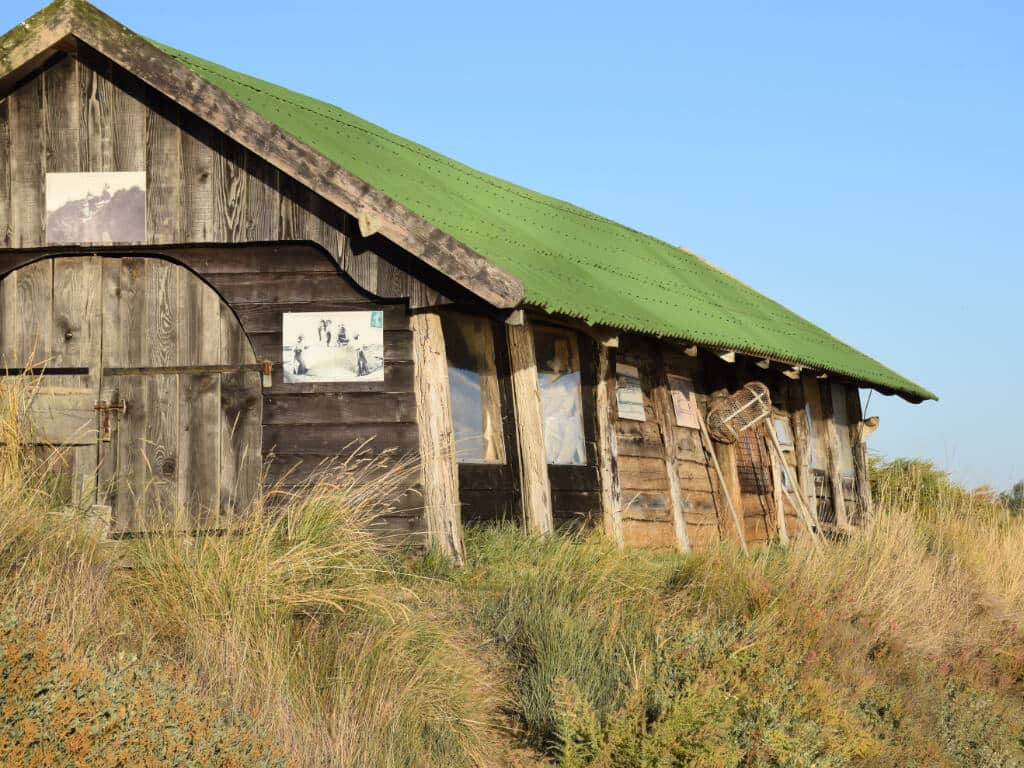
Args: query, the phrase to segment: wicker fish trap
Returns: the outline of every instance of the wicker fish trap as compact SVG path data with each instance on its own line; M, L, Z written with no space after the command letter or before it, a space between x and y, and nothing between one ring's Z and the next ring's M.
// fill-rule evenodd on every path
M770 392L767 386L760 382L750 382L738 391L714 405L710 410L707 417L708 432L714 440L724 443L735 443L739 438L739 434L752 428L771 417L772 409Z

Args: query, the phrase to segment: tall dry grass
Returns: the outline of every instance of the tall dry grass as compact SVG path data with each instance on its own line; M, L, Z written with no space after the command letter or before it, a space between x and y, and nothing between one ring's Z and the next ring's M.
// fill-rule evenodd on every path
M28 445L31 426L25 421L26 403L33 395L31 382L10 382L0 392L0 585L3 607L22 623L39 626L71 647L113 656L131 653L188 678L189 684L228 713L245 712L265 739L282 748L296 765L351 766L483 766L504 764L505 745L496 726L500 700L496 678L478 659L479 636L465 627L457 627L441 612L425 610L408 581L400 555L372 533L374 521L413 479L413 466L359 455L325 467L298 489L272 488L221 535L162 534L117 541L108 540L86 511L71 509L52 484L64 474L61 455ZM169 528L184 531L184 519Z
M330 467L296 492L272 489L225 535L157 535L116 542L104 539L89 516L69 508L60 495L61 457L25 447L24 401L32 391L9 386L0 391L0 584L2 606L20 622L45 627L50 636L96 655L135 654L178 675L225 713L241 712L297 765L384 766L475 766L552 763L564 766L931 766L1007 768L1024 764L1024 567L1024 522L989 495L967 492L925 463L875 463L877 514L846 539L818 549L802 544L758 548L749 557L727 544L684 556L617 550L597 536L530 537L509 526L468 530L466 567L458 570L435 555L410 557L372 535L373 520L410 480L414 468L357 457Z

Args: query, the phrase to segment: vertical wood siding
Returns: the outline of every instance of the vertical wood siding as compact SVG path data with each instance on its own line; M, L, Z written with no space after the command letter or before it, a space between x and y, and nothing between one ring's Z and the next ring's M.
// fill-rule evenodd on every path
M385 382L283 385L281 368L275 368L273 386L264 389L262 454L269 463L267 482L301 483L326 460L344 455L363 442L369 451L399 458L419 452L408 307L445 303L440 293L420 281L410 256L378 237L361 238L351 217L296 183L94 53L82 51L77 56L61 55L0 100L0 249L0 276L47 255L45 229L45 176L46 172L146 171L147 177L146 242L118 251L176 261L197 273L230 307L211 304L199 295L181 295L183 326L161 328L161 348L183 348L217 342L217 354L232 356L245 340L221 335L240 323L260 360L281 361L282 314L289 311L384 310ZM246 419L245 402L231 396L231 376L223 377L227 395L216 402L228 412L204 418L202 407L191 409L196 420L187 433L220 444L224 462L246 449L244 429L224 434L208 433L213 426ZM398 511L380 524L389 532L418 539L423 533L422 500L414 490L398 501ZM179 392L148 392L157 403L182 398L216 407L201 376L183 382ZM147 270L146 293L159 296L161 268ZM179 476L204 470L185 450ZM129 312L127 317L104 319L109 323L131 323L141 315ZM225 493L246 479L222 483ZM438 287L448 285L439 275L429 275ZM150 314L161 307L159 301L143 309Z

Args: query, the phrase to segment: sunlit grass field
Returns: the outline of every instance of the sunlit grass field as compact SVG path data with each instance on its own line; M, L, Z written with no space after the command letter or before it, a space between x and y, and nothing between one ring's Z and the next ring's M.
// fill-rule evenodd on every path
M446 766L1024 766L1024 557L1024 522L986 494L970 494L925 463L874 463L878 511L869 525L819 550L799 544L761 548L748 557L728 545L685 556L616 550L597 536L532 538L511 527L468 530L466 567L388 547L371 533L373 519L414 476L412 468L352 457L293 494L271 489L233 533L211 536L159 535L120 541L106 540L93 522L65 506L54 489L60 461L19 447L25 428L13 391L0 406L0 765Z

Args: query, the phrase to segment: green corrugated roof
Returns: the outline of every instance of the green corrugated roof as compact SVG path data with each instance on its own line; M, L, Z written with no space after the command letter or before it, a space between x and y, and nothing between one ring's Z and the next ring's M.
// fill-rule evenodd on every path
M691 253L570 204L480 172L387 131L334 106L164 46L158 46L185 66L313 149L438 227L523 282L527 304L598 324L736 350L747 354L807 365L900 393L911 400L932 399L936 396Z

